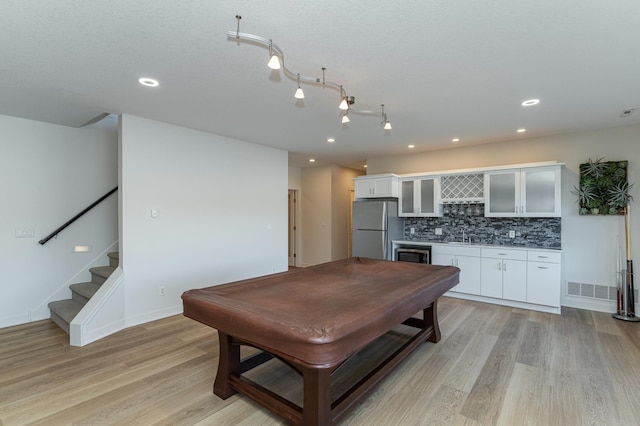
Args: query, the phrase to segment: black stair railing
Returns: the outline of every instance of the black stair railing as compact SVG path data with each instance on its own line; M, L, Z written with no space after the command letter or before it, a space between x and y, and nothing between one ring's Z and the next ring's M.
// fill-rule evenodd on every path
M100 203L105 199L118 190L117 186L111 190L94 202L80 212L58 228L46 237L40 240L39 244L43 245L45 244L70 225L89 211Z

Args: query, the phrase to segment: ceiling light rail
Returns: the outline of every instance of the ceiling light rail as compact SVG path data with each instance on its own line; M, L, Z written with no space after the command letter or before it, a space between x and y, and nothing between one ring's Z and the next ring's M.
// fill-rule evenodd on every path
M328 86L340 92L340 101L338 105L339 109L344 111L340 118L344 125L350 121L347 115L351 111L351 107L355 102L355 96L348 96L342 84L332 81L326 80L325 75L326 67L322 67L322 77L316 77L306 76L299 73L295 73L286 67L283 50L270 39L251 34L240 32L240 21L242 17L236 14L237 26L236 31L228 31L226 35L230 38L240 41L251 41L263 45L269 49L269 58L267 64L268 67L274 70L282 70L286 77L297 82L297 87L294 94L295 99L304 99L304 93L299 83L321 84L324 87ZM382 116L385 131L392 128L384 113L384 108L383 106ZM371 115L371 111L352 111L357 114Z

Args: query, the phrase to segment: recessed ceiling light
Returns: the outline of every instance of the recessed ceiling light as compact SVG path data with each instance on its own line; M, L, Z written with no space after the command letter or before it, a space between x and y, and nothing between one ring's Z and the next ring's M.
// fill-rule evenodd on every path
M145 78L143 77L138 80L139 83L145 86L151 87L155 87L159 86L159 82L157 80L149 78Z
M536 105L540 103L540 100L538 99L528 99L530 100L526 100L521 103L522 106L531 106Z
M458 142L461 140L459 138L456 138L452 139L452 142Z
M316 161L314 158L310 158L309 161L309 162L313 162L312 163Z
M415 148L415 145L412 144L407 146L409 147L407 148L411 149Z
M526 132L526 129L524 128L519 128L521 129L517 129L518 134L519 133L523 133Z
M329 143L333 143L335 142L335 138L328 138L327 141Z
M366 163L363 167L366 168L367 168L367 167Z

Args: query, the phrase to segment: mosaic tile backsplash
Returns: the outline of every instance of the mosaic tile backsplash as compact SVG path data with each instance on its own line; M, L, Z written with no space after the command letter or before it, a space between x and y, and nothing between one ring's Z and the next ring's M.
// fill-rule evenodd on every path
M482 216L484 209L484 204L479 204L476 210L476 205L472 205L470 210L463 205L464 214L459 213L460 207L456 208L456 214L452 213L452 208L444 209L444 217L410 218L404 218L404 240L411 241L436 242L462 242L464 232L465 242L471 237L471 244L498 245L533 248L561 249L561 218L489 218ZM442 228L442 235L435 235L435 228ZM511 230L515 231L515 238L510 238L508 234ZM410 233L413 227L414 233Z

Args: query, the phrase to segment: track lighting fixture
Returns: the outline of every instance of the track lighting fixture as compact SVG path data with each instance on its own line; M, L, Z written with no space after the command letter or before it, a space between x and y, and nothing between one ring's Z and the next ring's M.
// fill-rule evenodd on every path
M304 93L301 87L300 86L300 75L298 72L297 77L297 82L298 86L296 91L295 92L294 97L297 99L304 99Z
M355 98L352 96L347 96L345 91L341 85L340 87L341 101L339 105L339 109L347 111L351 105L355 103Z
M273 43L271 39L269 41L269 54L270 58L267 64L269 68L274 69L272 70L277 70L281 69L281 64L279 59L276 53L273 52Z
M235 39L238 42L245 40L268 47L269 51L269 59L267 64L270 69L277 70L281 70L286 77L297 82L297 88L293 96L297 99L304 99L305 95L301 87L301 82L313 85L331 88L340 92L340 99L339 108L343 111L342 120L343 124L350 122L348 114L351 107L355 102L355 96L348 96L342 85L336 82L325 80L325 74L326 68L322 66L322 77L319 78L301 75L300 73L294 73L286 67L284 57L284 52L270 39L255 35L240 32L240 21L242 17L236 14L237 26L236 31L227 31L227 38ZM383 119L383 128L387 130L392 128L386 116L383 105L382 117ZM353 113L359 115L363 115L378 116L373 111L355 111L354 109Z
M383 125L383 129L386 130L390 130L393 128L392 127L389 121L385 112L384 111L384 104L381 105L382 111L382 115L381 113L382 119L382 120L381 124Z

